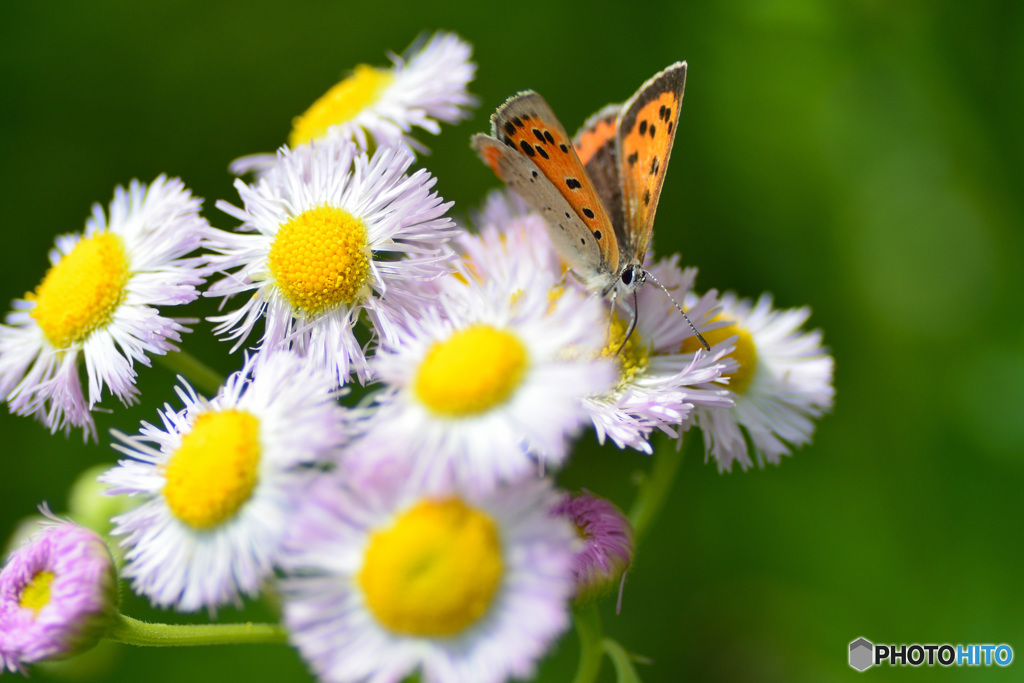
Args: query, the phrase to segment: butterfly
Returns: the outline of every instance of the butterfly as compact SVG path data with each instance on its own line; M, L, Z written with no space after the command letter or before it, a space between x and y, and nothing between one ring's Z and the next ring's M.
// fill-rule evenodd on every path
M685 82L687 63L678 62L648 79L625 104L607 106L589 118L575 138L571 140L548 104L537 92L526 90L511 97L491 116L492 134L475 134L472 139L473 148L496 175L545 218L549 234L559 255L587 288L615 298L633 295L633 317L626 339L636 326L636 294L651 274L642 267L651 238L654 219L676 133ZM691 328L706 350L708 345L690 322Z

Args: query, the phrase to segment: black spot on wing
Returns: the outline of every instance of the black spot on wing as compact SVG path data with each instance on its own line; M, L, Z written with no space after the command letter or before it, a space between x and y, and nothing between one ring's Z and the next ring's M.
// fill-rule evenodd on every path
M545 140L543 133L537 128L532 128L532 132L539 142L543 143Z
M567 177L565 181L568 188L573 190L582 188L581 182L577 179L572 177Z
M511 122L518 128L523 128L524 124L522 120L518 117L514 117Z
M510 147L515 148L515 145L509 136L507 136L507 135L503 137L503 143Z
M649 134L650 132L650 137L653 139L655 137L656 127L653 123L650 127Z
M550 131L545 130L544 132L544 136L546 140L549 144L554 144L554 139Z
M582 211L585 216L589 219L593 219L595 216L595 214L590 208L586 207L582 207Z
M504 129L508 135L513 135L515 132L515 127L511 121L506 121L504 124Z
M659 167L659 159L656 155L652 160L652 163L650 169L650 175L656 175L658 171Z
M648 125L646 120L642 120L639 124L638 130L641 135L642 135L646 134Z
M559 146L560 150L564 153L568 153L568 147L563 143L562 142Z
M593 234L598 241L602 238L602 234L599 230L595 230Z
M545 159L549 159L549 155L548 154L541 145L536 145L535 148L538 154Z
M646 189L643 196L643 201L644 205L649 205L650 200L651 198L651 194L649 189Z
M638 160L638 152L634 152L627 157L627 160L630 166L634 166Z
M531 145L524 140L520 141L520 147L527 156L532 157L536 155L536 153Z

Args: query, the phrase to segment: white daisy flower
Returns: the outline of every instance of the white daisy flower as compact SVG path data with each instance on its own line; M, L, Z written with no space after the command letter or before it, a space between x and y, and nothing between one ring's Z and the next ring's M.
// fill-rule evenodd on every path
M424 683L491 683L532 676L536 662L569 624L568 601L574 592L573 559L578 542L569 521L550 514L560 498L545 479L527 480L486 493L453 485L345 487L329 475L323 478L297 514L285 564L284 619L296 647L320 679L334 683L398 683L418 670Z
M100 402L105 388L127 406L137 401L135 362L149 367L149 355L176 350L186 322L162 316L156 307L186 304L196 298L205 273L201 258L184 258L199 247L210 226L199 214L201 200L192 196L179 179L161 176L148 186L132 180L127 190L117 186L107 217L97 203L83 233L59 236L50 256L51 267L35 290L13 303L14 310L0 327L0 396L6 399L12 412L38 417L54 432L82 428L87 439L96 435L91 410ZM79 360L84 360L88 391L83 388L79 374Z
M607 345L601 355L615 360L619 371L618 382L610 392L589 397L585 402L600 443L609 438L620 448L630 447L651 455L650 434L656 428L674 437L697 405L725 408L733 406L729 393L718 381L723 373L735 368L735 362L726 357L729 348L712 349L712 353L682 349L687 339L697 341L689 324L663 290L652 283L638 291L636 327L631 335L623 342L631 321L628 313L616 313L608 330ZM682 303L692 288L697 269L679 270L677 254L652 266L649 271L668 291L673 299ZM716 294L712 291L688 305L687 314L694 325L706 335L717 306Z
M823 347L821 330L805 332L800 329L810 315L810 308L774 310L770 295L765 294L755 303L727 292L719 302L721 312L718 317L730 324L707 335L709 343L722 340L736 348L730 355L738 362L738 369L727 371L729 393L735 402L734 408L696 407L693 424L701 428L708 456L717 460L720 471L730 471L733 463L738 462L744 470L753 464L748 448L748 440L758 464L763 466L765 461L778 465L781 456L790 454L790 449L810 443L815 427L814 420L832 408L834 393L833 380L834 360Z
M215 331L242 344L262 316L267 320L261 348L272 350L287 346L305 355L314 366L335 375L337 384L344 384L353 370L363 383L371 376L363 346L352 330L364 309L378 337L393 341L397 332L394 321L430 300L431 294L422 284L445 273L450 254L442 245L455 230L445 213L451 205L430 190L437 181L425 169L406 176L414 157L401 147L380 148L370 160L349 141L333 140L279 152L279 165L255 185L235 181L245 208L241 209L221 200L216 206L244 222L237 233L219 231L211 238L209 262L222 271L240 266L239 270L212 285L205 295L229 297L241 293L250 294L238 310L210 319L218 324Z
M357 66L351 75L334 86L301 115L295 118L288 143L292 148L323 138L353 140L363 149L400 144L422 150L427 149L409 135L415 126L436 135L440 132L439 121L454 124L468 117L470 108L476 105L476 99L466 89L475 76L476 66L470 59L473 48L454 33L438 32L426 39L422 38L409 47L404 56L389 55L393 66L385 69L362 64ZM232 163L231 170L239 175L252 171L263 172L275 163L274 155L260 154L241 158Z
M113 446L129 457L100 477L111 495L126 494L145 498L139 506L114 518L113 536L123 536L127 564L122 575L132 579L134 591L149 597L153 604L191 611L241 602L240 595L256 596L263 580L270 578L288 528L296 494L316 472L309 465L334 463L351 425L331 390L330 378L313 372L292 353L283 352L252 359L226 382L216 398L206 401L184 382L177 392L186 406L178 412L167 406L160 413L162 428L144 422L137 437L114 432L121 443Z
M559 466L568 455L569 440L586 418L582 398L605 391L615 382L612 362L597 358L593 330L605 324L599 299L568 289L552 300L549 288L527 285L513 294L496 283L461 282L449 278L436 308L409 322L402 342L381 349L374 360L379 379L386 387L371 439L381 443L384 450L412 459L413 476L453 473L479 488L492 488L496 483L534 475L545 466Z

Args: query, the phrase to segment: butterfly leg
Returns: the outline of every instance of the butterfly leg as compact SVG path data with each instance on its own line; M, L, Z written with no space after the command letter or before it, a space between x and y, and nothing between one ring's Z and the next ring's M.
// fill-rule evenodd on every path
M564 285L566 281L569 274L572 274L574 279L579 283L585 287L586 285L585 281L581 279L579 275L575 271L570 268L566 268L563 273L561 279L558 284L558 286Z

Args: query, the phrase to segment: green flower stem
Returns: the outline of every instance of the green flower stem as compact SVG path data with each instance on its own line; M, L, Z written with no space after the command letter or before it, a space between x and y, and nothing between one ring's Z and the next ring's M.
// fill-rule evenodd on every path
M629 520L635 532L637 545L659 515L671 490L683 459L683 453L675 448L675 444L665 438L660 438L656 447L651 470L642 484L636 500L628 515Z
M611 660L616 671L618 683L641 683L641 680L633 665L631 655L617 642L608 638L604 638L601 643L601 647Z
M577 606L573 612L576 629L580 643L580 651L578 667L573 683L592 683L596 681L601 667L603 653L601 645L602 639L602 629L599 612L596 603L591 603L584 606Z
M226 624L180 625L147 623L121 614L117 616L109 637L115 640L132 645L161 647L239 644L282 644L287 642L287 631L281 625L244 623Z
M164 355L156 356L157 361L173 372L182 376L196 389L201 393L211 397L215 395L225 381L224 377L201 362L193 356L183 351L176 351Z

